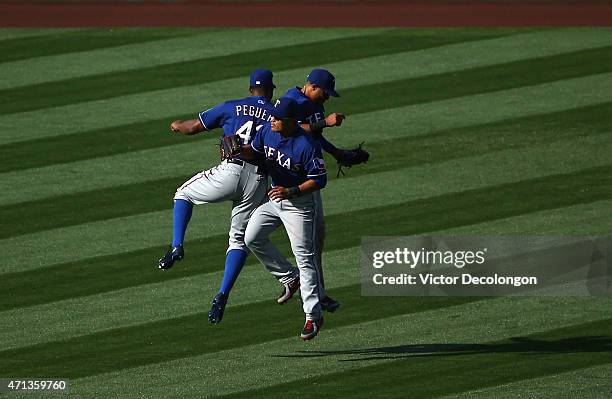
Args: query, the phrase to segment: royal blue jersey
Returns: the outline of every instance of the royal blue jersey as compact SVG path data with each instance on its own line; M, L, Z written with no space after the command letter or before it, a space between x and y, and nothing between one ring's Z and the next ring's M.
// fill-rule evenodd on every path
M291 187L299 185L310 179L315 179L322 189L326 183L326 173L325 164L322 156L320 144L298 126L294 135L290 137L284 137L278 132L271 131L271 124L266 124L257 133L251 145L254 150L265 157L267 169L272 181L273 186Z
M229 100L203 112L199 113L199 119L207 131L217 128L223 128L223 135L228 136L236 134L240 136L245 145L249 144L255 136L255 132L264 124L272 120L271 112L274 108L272 104L267 101L265 97L259 96L250 96L245 98L234 100Z
M294 99L298 104L299 113L298 120L301 123L315 123L325 118L325 110L323 106L312 101L305 95L304 95L299 87L295 87L290 89L285 93L284 97L288 97Z
M323 104L318 104L309 99L306 95L302 93L301 88L295 87L286 91L285 96L294 99L298 104L298 121L301 123L306 123L311 124L319 121L325 119L325 110ZM322 134L316 136L316 138L319 142L324 150L333 154L337 149L336 147L324 138Z

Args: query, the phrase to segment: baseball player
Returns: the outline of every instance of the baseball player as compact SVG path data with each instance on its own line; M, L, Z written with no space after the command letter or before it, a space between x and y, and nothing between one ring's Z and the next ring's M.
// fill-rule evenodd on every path
M330 96L337 97L341 96L335 90L335 76L325 69L315 68L308 74L306 84L302 87L295 87L288 90L284 96L296 100L298 107L298 119L301 127L318 140L324 150L336 158L340 166L350 166L367 161L369 155L360 147L353 150L338 149L324 137L322 133L324 128L336 126L340 126L345 118L343 113L332 113L326 117L323 104L328 100ZM318 271L318 275L321 280L321 306L323 310L334 312L341 304L327 295L324 285L322 265L322 255L325 233L323 203L319 190L313 194L317 210L315 224L316 228L315 243L315 249Z
M243 155L253 157L256 153L264 156L267 168L272 181L272 188L268 193L269 199L256 209L250 219L245 232L245 241L248 247L275 277L286 286L300 287L306 321L299 337L303 340L310 340L318 334L323 322L320 303L319 282L314 250L314 228L316 207L314 193L326 186L327 179L325 166L319 143L298 126L298 103L290 98L284 97L276 101L272 122L258 131L251 145L243 148ZM298 268L293 267L270 241L268 237L282 223L285 227Z
M225 159L218 165L195 175L178 188L174 196L173 227L173 239L169 251L157 261L159 269L165 270L171 268L175 262L184 258L183 244L186 230L192 214L193 205L232 200L231 225L223 279L218 293L213 300L211 309L208 315L210 323L219 323L222 319L229 294L246 260L247 250L244 240L244 233L251 213L262 203L266 196L267 180L264 163L237 157L230 159ZM171 130L187 135L191 135L217 128L223 128L223 136L238 136L242 144L247 145L251 143L257 130L272 120L273 106L270 102L274 88L272 71L259 69L252 72L250 76L250 97L227 101L198 114L198 119L182 121L178 120L171 123Z

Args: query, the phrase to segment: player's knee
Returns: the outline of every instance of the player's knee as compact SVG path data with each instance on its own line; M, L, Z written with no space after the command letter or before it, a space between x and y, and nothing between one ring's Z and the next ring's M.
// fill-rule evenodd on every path
M257 248L260 244L261 240L256 234L252 233L247 230L244 237L244 243L248 248L252 250Z
M247 251L247 246L245 242L244 235L245 234L238 235L234 235L230 234L229 240L228 251L230 250L237 249L245 251Z
M188 196L179 188L175 193L174 197L173 198L174 201L181 200L188 201L186 202L191 202Z
M248 248L247 245L243 242L230 242L228 248L226 252L228 252L232 250L240 250L246 252L248 252Z

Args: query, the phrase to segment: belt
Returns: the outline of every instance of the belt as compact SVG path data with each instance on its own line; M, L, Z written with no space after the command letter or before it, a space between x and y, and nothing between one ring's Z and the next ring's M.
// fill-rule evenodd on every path
M248 164L254 166L255 166L255 173L265 176L267 174L264 168L251 162L235 158L230 158L232 159L227 159L227 162L230 163L236 164L242 166L246 165L244 164Z

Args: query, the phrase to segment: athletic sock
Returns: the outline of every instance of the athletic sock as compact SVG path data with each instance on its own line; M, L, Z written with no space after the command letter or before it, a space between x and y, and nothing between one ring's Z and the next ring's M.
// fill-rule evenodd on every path
M246 261L247 256L247 252L237 249L232 249L227 253L224 273L223 278L219 292L229 295L229 294L243 267Z
M178 199L174 201L173 222L173 237L172 248L183 244L185 233L192 214L193 204L185 200Z

